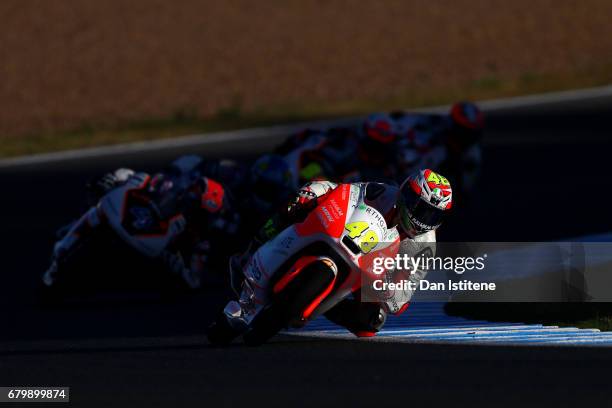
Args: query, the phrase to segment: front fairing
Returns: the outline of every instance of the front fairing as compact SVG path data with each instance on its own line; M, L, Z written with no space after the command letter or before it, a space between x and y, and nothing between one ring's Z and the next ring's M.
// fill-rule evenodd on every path
M159 256L178 235L184 230L186 222L184 216L178 212L168 217L160 212L158 208L152 207L152 202L146 202L147 194L145 190L151 178L142 172L133 177L125 184L112 190L100 200L99 208L105 219L109 225L123 241L141 253L151 257ZM163 208L167 210L171 205L169 204Z
M388 229L384 218L380 212L364 203L365 184L341 184L330 194L328 198L310 213L304 222L288 227L274 238L261 246L246 265L244 273L253 291L253 298L263 304L268 301L269 283L291 257L297 256L306 248L316 244L323 244L333 256L334 260L342 262L349 273L343 281L337 283L333 291L315 312L315 315L322 313L357 289L361 282L362 274L372 274L372 259L383 253L387 256L390 249L396 251L399 240L399 233L395 227Z

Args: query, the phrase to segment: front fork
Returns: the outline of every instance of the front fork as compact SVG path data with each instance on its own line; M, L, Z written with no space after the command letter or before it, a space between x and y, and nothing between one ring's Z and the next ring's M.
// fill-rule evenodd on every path
M249 264L254 261L252 257L243 270L239 257L235 256L230 259L230 279L232 288L239 299L228 302L224 309L223 313L229 324L235 330L241 332L246 331L253 320L265 305L267 298L265 290L261 290L260 297L257 297L257 285L249 274Z

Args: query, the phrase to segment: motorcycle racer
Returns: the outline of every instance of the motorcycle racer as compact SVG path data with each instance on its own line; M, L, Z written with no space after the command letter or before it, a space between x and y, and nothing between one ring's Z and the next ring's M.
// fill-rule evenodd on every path
M241 246L240 237L249 236L284 202L293 190L286 162L276 155L264 155L250 169L231 160L203 160L200 156L188 155L177 159L169 167L153 176L151 184L175 183L180 180L198 189L203 200L196 214L189 217L188 230L174 246L174 250L164 251L160 259L167 269L181 277L190 288L199 288L205 272L211 269L219 269L235 249L225 244L229 241ZM81 219L60 229L57 234L59 240L55 246L52 264L43 277L46 286L54 285L56 272L63 253L67 253L80 242L84 231L89 231L84 226L93 225L90 220ZM88 207L93 208L105 194L137 177L143 177L146 173L139 173L127 168L120 168L89 181L86 186ZM219 204L206 195L209 190L219 192L223 200ZM240 196L240 202L234 198Z
M250 176L243 179L243 184L239 191L242 202L242 212L245 216L245 223L248 223L243 230L250 231L254 231L261 226L263 222L280 209L297 189L293 182L291 171L287 162L280 155L270 154L266 154L257 159L250 169Z
M328 179L336 181L345 181L355 177L359 163L355 154L358 149L359 142L352 128L332 128L325 131L308 129L288 139L275 150L289 165L293 179L293 183L296 189L308 181L319 179Z
M101 214L97 207L100 199L114 189L127 183L145 186L147 194L156 199L160 212L177 211L185 216L187 221L182 231L159 255L160 262L171 272L179 276L189 288L196 289L201 286L203 273L209 268L211 251L220 252L222 246L215 250L215 244L209 238L213 236L221 240L236 235L239 219L234 209L233 198L224 186L214 179L202 175L198 168L202 160L196 156L184 156L177 160L167 169L152 176L124 168L118 169L99 178L88 184L88 199L90 207L81 218L62 229L60 238L54 246L51 265L43 276L43 283L47 288L56 285L58 271L69 255L102 226Z
M475 104L468 102L459 102L452 105L448 114L405 114L400 117L406 127L410 129L408 138L398 138L397 159L398 174L410 173L415 168L436 168L445 173L453 176L455 183L455 190L466 192L472 189L477 179L482 160L481 142L484 125L484 115Z
M376 182L354 183L364 194L365 203L381 213L388 227L399 226L399 253L414 256L433 256L435 251L436 231L446 214L452 208L452 189L447 179L428 169L419 171L408 177L400 187ZM244 256L232 258L231 276L232 286L239 298L239 301L230 301L226 307L224 315L230 327L243 327L245 320L252 321L257 308L252 305L252 292L242 272L242 267L259 247L290 225L302 221L339 186L335 183L326 181L312 181L303 186L285 211L270 219L253 240ZM412 296L412 292L395 290L375 300L362 301L358 288L353 292L353 296L343 300L324 314L328 319L346 328L358 336L372 336L381 329L384 324L388 313L399 314L406 309ZM408 279L414 281L422 279L428 271L418 270L411 273ZM390 279L397 281L401 279L401 271L389 272Z
M216 180L222 184L232 197L241 198L234 203L234 211L240 214L248 211L250 219L260 225L284 204L297 187L292 184L291 172L287 163L281 156L274 154L266 154L257 159L253 165L249 166L227 159L204 159L196 155L188 155L179 157L164 172L189 175L193 178L206 177ZM120 168L88 181L87 186L89 205L94 205L105 194L124 183L134 174L133 170L126 168Z
M400 182L419 168L438 168L454 176L462 190L469 190L475 182L481 160L480 142L484 123L483 115L476 105L468 102L460 102L453 105L448 114L428 114L399 112L370 114L358 127L332 128L327 131L308 129L286 140L277 150L289 162L297 181L304 182L317 178L324 178L336 181L350 182L359 180Z

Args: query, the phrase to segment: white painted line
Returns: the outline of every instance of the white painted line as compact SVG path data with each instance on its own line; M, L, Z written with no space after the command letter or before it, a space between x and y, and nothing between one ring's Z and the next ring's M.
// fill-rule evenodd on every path
M203 146L229 142L237 142L246 140L282 138L308 127L340 126L354 123L357 118L350 118L331 121L308 122L289 125L282 125L239 130L190 135L168 139L164 139L79 149L32 155L4 159L0 159L0 168L39 164L96 157L100 157L187 147Z
M265 127L231 131L192 135L174 138L80 149L0 159L0 168L5 168L87 158L108 156L186 147L191 147L260 138L265 139L280 138L296 132L307 127L323 127L350 125L355 123L363 117L350 117L341 119L299 123L288 125ZM482 101L478 103L484 111L491 111L558 103L612 96L612 85L600 87L540 94ZM450 105L443 106L427 107L409 110L416 112L447 112Z
M358 338L344 330L293 331L283 333L294 336L327 339L339 339L402 343L420 343L494 345L524 345L535 344L544 346L557 344L561 345L584 344L592 344L600 346L612 345L612 332L600 332L596 329L550 328L544 330L529 332L518 330L507 330L499 332L490 331L486 333L440 334L429 333L405 335L401 333L383 330L379 336L368 338Z
M589 99L593 99L612 96L612 84L606 86L548 93L522 96L484 101L479 104L484 111L491 111L523 107L531 107L541 105L568 102Z

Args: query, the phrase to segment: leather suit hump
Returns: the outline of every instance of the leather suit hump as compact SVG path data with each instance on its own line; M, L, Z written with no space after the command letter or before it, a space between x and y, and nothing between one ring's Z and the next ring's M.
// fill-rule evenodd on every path
M370 182L366 184L365 197L365 203L379 211L385 218L388 228L395 226L396 214L397 210L396 207L397 197L399 193L399 188L395 186L391 186L386 184Z

